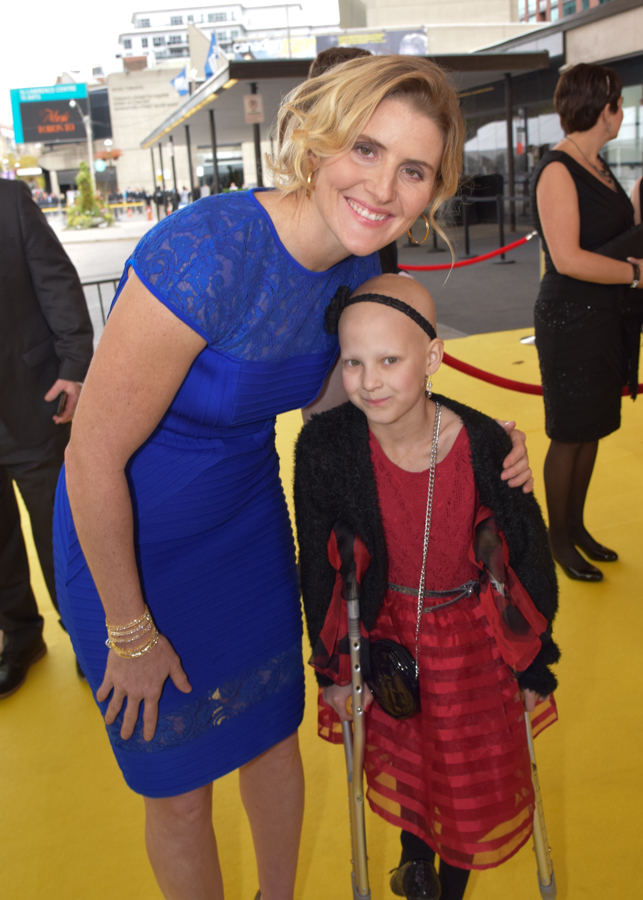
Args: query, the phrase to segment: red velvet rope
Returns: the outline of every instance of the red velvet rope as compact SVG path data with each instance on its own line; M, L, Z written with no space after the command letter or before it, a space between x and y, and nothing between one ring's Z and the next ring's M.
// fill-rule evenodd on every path
M459 371L483 381L511 390L523 393L539 395L543 394L542 386L518 381L501 377L485 371L454 358L448 354L444 352L443 362L453 368Z
M487 372L455 358L444 352L443 362L456 370L481 380L503 388L523 393L542 396L543 392L542 386L509 379ZM624 387L622 391L622 396L628 396L629 392L628 388ZM639 392L643 392L643 384L639 384L638 387Z
M430 271L447 270L467 266L487 260L523 245L538 233L534 231L526 236L512 243L488 253L469 259L462 260L452 263L425 266L409 265L399 264L398 268L405 271Z

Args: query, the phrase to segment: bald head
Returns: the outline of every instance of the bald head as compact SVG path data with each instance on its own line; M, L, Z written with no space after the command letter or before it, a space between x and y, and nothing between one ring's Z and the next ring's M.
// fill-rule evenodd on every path
M407 304L416 310L436 328L436 317L434 303L428 291L418 282L411 278L394 274L383 274L364 283L354 291L352 296L357 296L369 293L375 293L395 298ZM396 316L404 316L404 314L396 311Z

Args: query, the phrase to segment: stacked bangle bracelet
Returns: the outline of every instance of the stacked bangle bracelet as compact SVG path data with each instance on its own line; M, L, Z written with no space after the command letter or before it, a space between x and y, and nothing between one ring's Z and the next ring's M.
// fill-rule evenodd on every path
M140 657L151 650L158 641L159 635L147 605L143 613L140 617L124 625L111 625L106 621L108 636L105 644L118 655L124 658L135 658ZM144 639L145 641L134 648L130 648L126 645Z

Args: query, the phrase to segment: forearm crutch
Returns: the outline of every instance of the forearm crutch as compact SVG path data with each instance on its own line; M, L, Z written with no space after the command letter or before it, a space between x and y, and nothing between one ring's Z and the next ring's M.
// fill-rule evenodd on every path
M538 879L541 897L545 900L555 900L557 893L553 863L547 835L542 801L537 770L531 725L530 715L527 711L525 715L526 731L531 764L531 770L535 799L535 804L533 826L533 841L536 858Z
M364 685L361 664L361 634L359 608L359 586L356 574L353 554L354 534L348 535L346 527L338 524L334 527L342 563L341 573L344 583L344 592L348 613L348 630L350 651L353 723L342 722L343 737L348 780L352 857L352 883L354 900L370 900L371 896L368 874L368 862L366 844L363 774L365 741L364 699Z

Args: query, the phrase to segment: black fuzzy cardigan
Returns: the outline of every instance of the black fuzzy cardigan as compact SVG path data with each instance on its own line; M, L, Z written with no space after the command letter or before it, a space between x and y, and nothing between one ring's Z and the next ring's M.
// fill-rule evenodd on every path
M368 422L364 414L349 402L321 414L314 415L301 432L296 446L294 491L296 522L300 552L300 577L304 608L311 645L315 646L324 623L335 583L335 571L328 560L327 543L334 523L341 518L359 534L372 558L363 579L360 612L366 630L373 628L387 589L387 552L374 472L370 454ZM435 399L458 415L466 428L470 443L475 481L481 503L492 511L508 545L510 564L535 605L551 626L558 606L558 588L546 527L534 496L512 488L500 479L504 459L511 450L511 441L498 423L478 411L446 398L434 395ZM558 683L547 665L557 661L561 654L553 640L545 642L533 663L518 677L519 685L546 696ZM327 678L318 675L319 683L331 684Z

